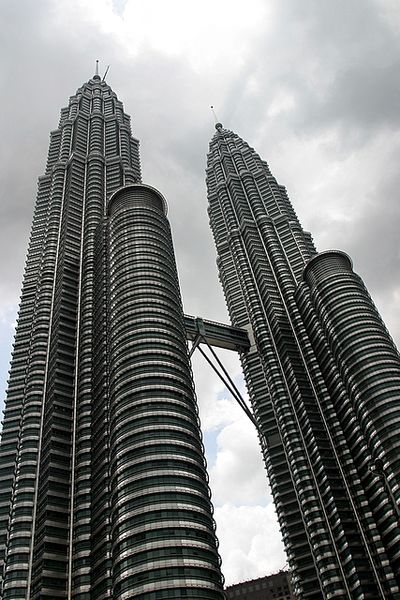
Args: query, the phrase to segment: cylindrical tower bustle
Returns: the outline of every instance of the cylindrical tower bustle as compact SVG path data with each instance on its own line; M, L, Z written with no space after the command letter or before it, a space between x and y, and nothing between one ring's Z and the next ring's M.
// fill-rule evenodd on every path
M368 470L376 473L376 477L381 479L381 488L384 500L375 493L372 499L378 517L377 522L391 563L400 568L400 552L398 546L400 531L399 515L400 489L398 483L400 475L399 449L400 445L400 408L399 399L400 377L400 356L362 280L352 269L352 260L342 251L330 250L319 254L310 260L304 271L303 278L309 290L309 297L350 400L353 411L364 438L369 441L364 457L371 462ZM353 451L356 455L356 445L361 443L355 439Z
M108 205L108 335L110 420L111 517L114 599L143 598L162 598L179 597L223 599L222 579L197 409L188 355L181 302L170 228L166 215L166 202L158 191L148 185L134 184L118 190L111 198Z

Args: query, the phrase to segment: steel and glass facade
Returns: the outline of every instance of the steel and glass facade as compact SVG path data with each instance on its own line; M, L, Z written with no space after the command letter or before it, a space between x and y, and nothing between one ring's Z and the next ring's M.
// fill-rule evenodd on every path
M255 340L249 351L242 352L241 359L254 413L261 431L261 443L296 594L299 600L338 598L358 600L398 599L400 578L400 356L360 277L354 273L350 259L343 252L333 251L318 254L309 233L303 230L283 186L278 184L265 161L239 136L217 124L208 155L207 176L210 222L216 244L220 277L233 325L252 332Z
M157 190L141 183L138 141L131 135L130 120L112 89L96 75L70 98L68 107L62 110L59 127L52 132L45 176L40 177L11 366L0 452L0 598L4 600L74 599L78 600L192 598L222 600L223 586L197 409L186 342L185 327L165 200Z

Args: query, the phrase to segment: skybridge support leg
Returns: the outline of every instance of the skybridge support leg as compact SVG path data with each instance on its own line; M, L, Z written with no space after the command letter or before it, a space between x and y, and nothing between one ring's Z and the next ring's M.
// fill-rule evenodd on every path
M205 338L199 333L193 341L193 343L189 355L191 357L197 348L207 362L218 376L225 386L253 424L256 429L261 441L263 442L264 437L250 409L247 405L242 395L214 350ZM209 357L200 346L201 343L206 344L213 358Z

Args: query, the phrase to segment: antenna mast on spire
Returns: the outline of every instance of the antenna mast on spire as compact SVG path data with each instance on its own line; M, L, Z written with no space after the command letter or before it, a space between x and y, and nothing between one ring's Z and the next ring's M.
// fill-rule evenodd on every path
M105 79L110 67L110 65L108 65L105 72L103 77L102 80L103 81L105 81Z
M96 59L96 63L95 74L96 77L99 77L99 61L100 60Z
M216 127L217 131L221 131L223 127L223 125L219 122L216 114L214 110L214 108L211 104L211 107L210 107L215 120L215 129Z
M219 122L213 106L211 104L211 108L210 106L215 122L216 123L218 123Z

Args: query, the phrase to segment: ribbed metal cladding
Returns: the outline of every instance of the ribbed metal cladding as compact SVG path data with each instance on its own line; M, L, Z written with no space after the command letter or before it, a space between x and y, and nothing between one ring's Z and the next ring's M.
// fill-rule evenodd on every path
M397 428L397 410L394 399L400 388L397 378L392 380L393 389L388 389L391 372L397 368L397 353L364 288L361 281L352 272L350 259L344 253L330 252L317 255L309 233L303 231L283 186L278 185L267 165L249 145L233 132L217 124L208 155L207 178L210 222L217 248L219 273L233 325L252 328L256 344L241 359L255 416L263 435L263 452L297 598L304 600L338 599L371 600L399 599L398 545L396 503L398 489L398 433L391 439L391 427ZM380 381L382 394L370 415L363 408L367 389ZM367 330L378 341L376 351L357 351L368 341ZM386 443L385 454L374 450L378 434L381 448ZM381 367L377 355L383 351L387 367ZM344 355L340 339L348 343L348 355ZM324 286L333 290L322 295Z
M223 599L222 580L203 449L183 322L183 316L170 229L166 216L166 205L161 194L149 186L138 184L120 190L111 198L108 209L108 310L110 316L108 330L110 428L111 541L113 588L113 600L171 598Z
M308 263L304 273L304 279L310 290L310 298L345 387L362 434L362 440L366 447L365 457L369 456L370 467L374 468L376 460L382 461L382 472L375 475L375 483L380 483L381 495L371 500L374 514L386 553L395 572L400 570L400 530L399 515L397 507L400 503L400 405L399 401L400 379L400 356L362 280L352 269L351 260L343 253L336 250L319 254Z

